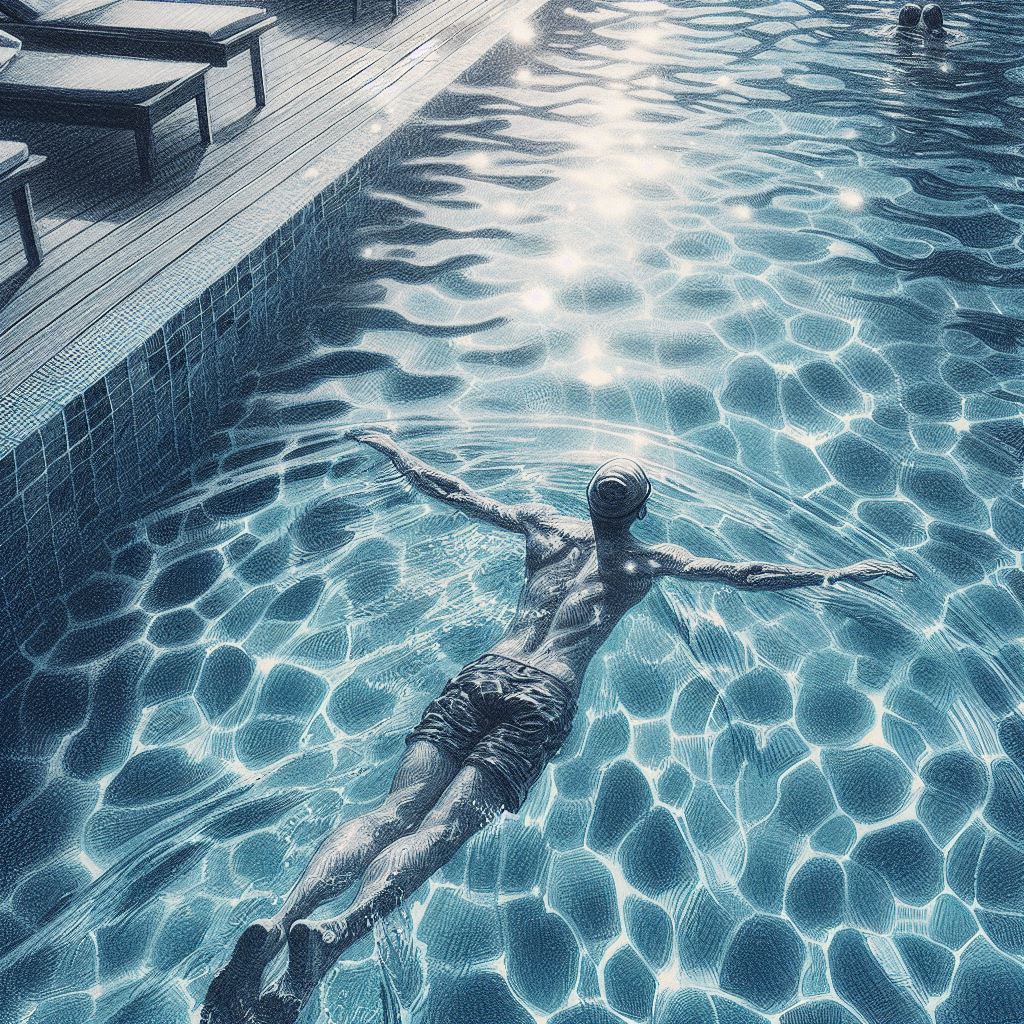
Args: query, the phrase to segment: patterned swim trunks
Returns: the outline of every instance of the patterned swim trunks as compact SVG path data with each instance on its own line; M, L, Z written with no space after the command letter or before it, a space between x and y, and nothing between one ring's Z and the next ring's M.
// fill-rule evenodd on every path
M487 654L463 668L445 687L441 694L427 706L420 722L406 738L406 742L427 741L490 775L503 790L505 807L512 812L518 811L528 792L570 732L578 704L570 688L558 678L532 666L499 655Z

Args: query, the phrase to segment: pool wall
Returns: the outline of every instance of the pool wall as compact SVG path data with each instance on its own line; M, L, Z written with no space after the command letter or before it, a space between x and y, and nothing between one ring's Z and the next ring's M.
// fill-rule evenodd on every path
M121 522L138 514L194 461L213 432L233 414L231 408L255 381L257 371L288 346L287 316L317 282L313 268L325 243L323 223L359 183L359 165L329 184L300 211L83 392L0 457L0 668L17 668L19 642L27 642L51 600L103 559L112 516Z

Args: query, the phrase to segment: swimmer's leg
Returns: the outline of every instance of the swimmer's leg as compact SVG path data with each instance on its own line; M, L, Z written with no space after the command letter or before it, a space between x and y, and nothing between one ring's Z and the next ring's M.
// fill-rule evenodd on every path
M416 831L394 842L367 867L360 890L346 913L336 918L317 922L301 919L291 926L288 939L289 964L282 981L260 999L260 1017L276 1024L295 1021L303 1004L343 952L415 891L450 858L472 836L505 810L506 798L489 775L472 765L462 769Z
M272 920L274 925L282 929L281 943L294 922L309 915L322 904L342 894L387 846L416 828L448 787L462 765L460 758L427 741L416 741L409 745L393 779L389 795L380 807L342 825L320 845L305 872L287 897L281 910Z
M244 1012L258 992L265 969L283 947L293 922L310 914L322 904L342 894L389 844L416 828L459 770L460 758L427 741L414 741L408 746L393 779L389 795L380 807L343 824L322 842L300 879L286 898L281 910L274 917L254 922L242 934L229 961L215 977L208 992L201 1020L211 1024L244 1019Z

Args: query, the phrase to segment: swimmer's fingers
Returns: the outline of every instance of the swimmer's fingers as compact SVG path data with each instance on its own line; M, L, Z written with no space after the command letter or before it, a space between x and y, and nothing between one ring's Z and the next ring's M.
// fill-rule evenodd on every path
M902 580L913 580L918 578L914 572L897 563L880 560L866 560L851 566L840 575L838 579L864 581L887 576Z
M916 580L918 577L916 573L898 563L889 563L889 574L895 578L903 580Z
M383 443L392 445L393 437L383 428L364 425L358 425L347 429L344 433L345 439L373 446Z

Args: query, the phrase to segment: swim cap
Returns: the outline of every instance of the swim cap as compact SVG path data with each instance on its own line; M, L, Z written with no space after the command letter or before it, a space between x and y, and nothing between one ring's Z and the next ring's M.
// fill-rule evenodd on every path
M899 11L899 26L909 27L916 26L921 18L921 8L916 4L908 3Z
M590 481L587 491L588 505L593 516L604 520L619 521L633 517L640 511L650 496L652 488L644 469L631 459L618 458L609 461L600 466Z
M936 30L943 27L943 15L940 7L934 3L929 3L923 8L922 15L925 26L931 30Z

